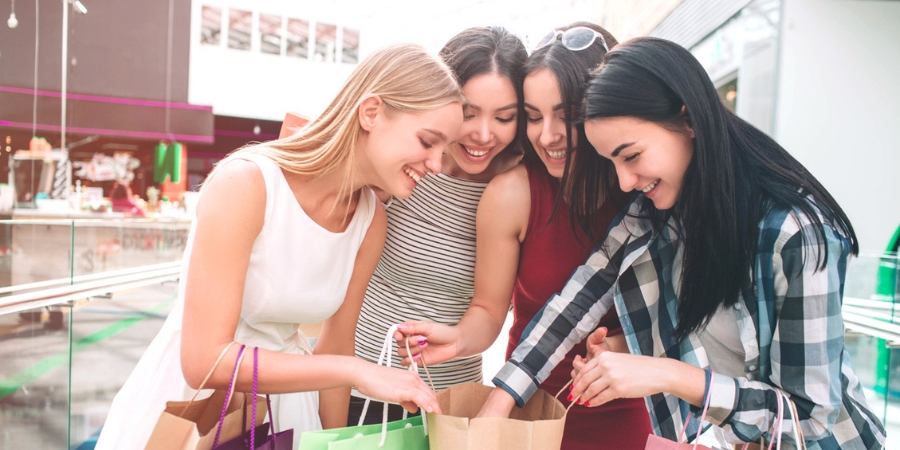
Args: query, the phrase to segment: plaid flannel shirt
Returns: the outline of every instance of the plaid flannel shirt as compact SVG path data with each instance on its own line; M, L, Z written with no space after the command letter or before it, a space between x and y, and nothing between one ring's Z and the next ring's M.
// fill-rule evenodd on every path
M560 293L551 298L522 334L524 338L493 382L508 391L521 407L574 344L587 337L610 307L616 306L631 354L673 358L707 370L706 395L711 396L707 420L723 429L727 441L734 443L756 441L762 436L769 440L777 414L776 386L795 402L808 449L877 449L883 446L885 430L868 406L843 344L844 327L841 314L842 292L851 243L827 224L824 228L829 257L824 270L815 270L819 250L810 220L800 212L773 209L761 220L753 283L743 290L735 309L740 337L745 351L744 377L734 378L717 373L712 386L707 355L696 335L679 342L672 336L677 322L677 295L682 263L682 248L669 227L654 233L647 222L632 216L641 213L645 199L637 195L628 212L615 221L604 244L575 272ZM645 398L655 434L675 441L686 416L698 409L672 395L661 393ZM783 428L784 448L796 448L792 422L786 419ZM699 424L694 413L687 435L696 436Z

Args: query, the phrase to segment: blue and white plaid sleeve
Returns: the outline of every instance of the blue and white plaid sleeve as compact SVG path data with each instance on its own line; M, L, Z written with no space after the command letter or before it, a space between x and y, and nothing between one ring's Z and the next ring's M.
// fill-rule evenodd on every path
M644 232L642 223L633 216L641 207L640 202L634 202L629 209L631 216L620 214L602 246L593 253L585 264L576 269L560 293L553 296L523 331L523 339L493 380L495 385L504 389L514 398L520 408L534 394L553 369L573 347L587 337L596 327L600 320L614 305L614 288L623 262L634 247L634 234ZM639 241L645 241L647 236L643 236Z
M763 436L769 441L777 416L778 404L775 387L781 388L796 404L802 430L807 440L823 444L820 448L870 448L866 446L844 447L833 435L842 408L844 369L852 371L843 359L844 347L844 331L841 313L842 289L849 249L849 242L829 226L824 226L827 263L821 271L817 268L823 247L816 237L812 224L806 217L785 213L769 215L763 222L756 267L758 299L744 299L759 303L759 329L771 331L771 342L760 339L760 355L772 366L768 382L743 378L717 377L709 389L711 401L708 418L723 427L730 441L752 442ZM795 443L793 425L788 411L785 415L782 435L785 442ZM842 421L860 420L859 410L853 409ZM830 441L840 447L826 446L825 441Z

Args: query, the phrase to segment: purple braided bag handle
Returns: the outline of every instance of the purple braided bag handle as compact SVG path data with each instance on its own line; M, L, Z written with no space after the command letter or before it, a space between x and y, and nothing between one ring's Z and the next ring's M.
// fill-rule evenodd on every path
M250 434L250 442L247 448L254 449L255 447L255 439L256 417L257 409L258 381L258 347L254 347L253 360L253 381L251 417ZM271 429L274 425L270 425Z
M253 374L253 400L251 416L251 420L250 443L247 448L253 449L255 445L255 430L257 406L256 405L256 399L258 395L258 347L254 347ZM273 443L275 442L276 436L274 422L274 418L271 404L270 397L267 393L266 396L267 406L270 423L269 429Z
M218 446L223 425L224 420L226 416L228 406L232 396L234 387L240 364L242 360L243 355L246 345L242 345L237 356L235 364L225 400L223 404L222 412L220 416L214 441L213 448ZM255 401L254 406L255 408Z
M252 443L250 447L251 449L255 443L255 430L256 416L256 403L255 399L258 394L258 347L254 347L253 388L253 392L254 400L252 408L251 437ZM272 440L273 444L276 440L276 436L273 412L269 394L266 394L267 407L270 423L269 430Z

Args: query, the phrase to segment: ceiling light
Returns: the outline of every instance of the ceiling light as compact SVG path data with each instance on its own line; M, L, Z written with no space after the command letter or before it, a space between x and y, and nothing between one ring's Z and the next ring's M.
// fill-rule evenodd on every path
M78 0L74 0L72 3L76 10L82 14L87 14L88 11L86 7Z
M11 13L8 19L7 23L9 28L11 29L15 29L18 25L18 21L15 14L15 0L12 0L11 9Z

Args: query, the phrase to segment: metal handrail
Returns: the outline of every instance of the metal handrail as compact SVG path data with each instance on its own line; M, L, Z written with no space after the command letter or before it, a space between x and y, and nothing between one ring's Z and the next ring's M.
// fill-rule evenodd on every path
M886 340L890 346L900 346L900 305L891 302L844 297L843 301L842 314L846 329Z
M106 272L80 277L78 281L68 285L16 294L0 298L0 315L15 313L39 308L66 304L70 302L138 288L169 281L174 281L180 279L181 263L177 262L143 266L127 269ZM26 285L13 286L15 292L21 290L23 286L30 286L33 290L35 284L42 284L47 282L39 282ZM50 280L56 282L60 280Z
M68 278L62 278L9 286L5 287L0 287L0 294L29 291L42 288L57 286L79 284L88 281L104 279L117 276L139 273L147 271L180 267L181 261L172 262L141 266L123 269L95 273ZM4 303L0 300L0 307Z

